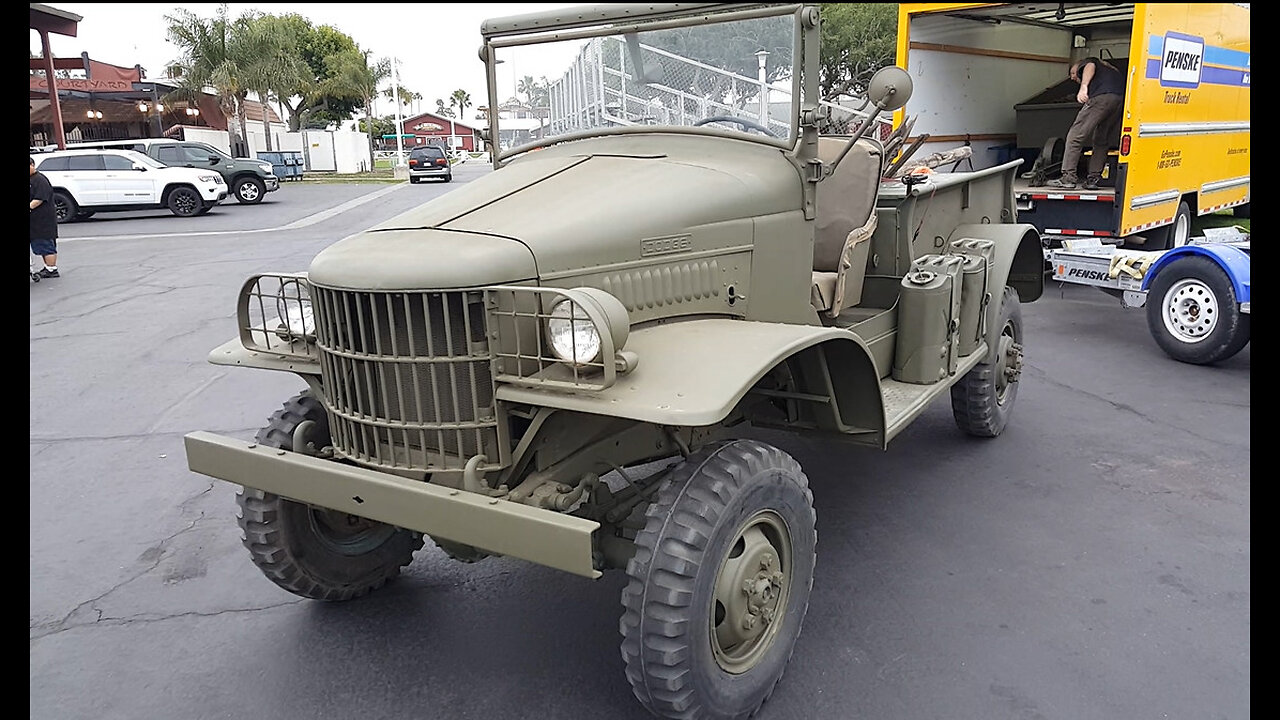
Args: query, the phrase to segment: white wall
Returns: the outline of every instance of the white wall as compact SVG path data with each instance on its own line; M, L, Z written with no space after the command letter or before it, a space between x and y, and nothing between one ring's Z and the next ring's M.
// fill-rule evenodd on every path
M283 124L271 124L271 151L277 152L282 151L301 152L303 142L301 134L288 132L288 126ZM257 157L258 152L267 151L266 141L261 123L250 123L247 130L249 147L253 156Z
M368 137L366 133L341 130L325 133L332 136L333 156L337 173L356 173L369 171L372 165L369 153ZM305 140L303 132L287 132L287 126L280 124L272 124L272 151L303 152ZM185 139L210 144L230 154L230 140L228 132L206 128L195 128L187 126L184 130ZM249 126L248 139L252 156L256 158L258 152L266 151L266 145L260 122L256 128ZM327 131L311 130L310 133L323 133ZM312 171L309 164L304 170Z
M1017 127L1017 114L1014 107L1067 77L1072 47L1072 33L1011 23L996 26L940 15L915 18L910 29L912 42L1063 58L1062 63L1011 57L1000 57L917 48L909 50L907 68L915 87L904 111L916 120L912 135L1015 134ZM988 149L1010 141L973 140L972 166L980 169L994 164L995 154ZM960 147L963 141L937 141L924 143L915 154L917 158ZM962 163L961 171L969 169L969 163Z
M369 172L373 166L367 133L342 130L313 130L303 131L304 155L307 171L332 172L343 174Z
M205 142L230 154L230 137L228 131L184 126L184 136L186 140ZM302 151L302 133L291 133L287 131L287 125L277 123L272 125L272 151ZM266 151L265 137L260 122L255 127L252 123L248 129L248 141L252 157L257 157L257 152Z

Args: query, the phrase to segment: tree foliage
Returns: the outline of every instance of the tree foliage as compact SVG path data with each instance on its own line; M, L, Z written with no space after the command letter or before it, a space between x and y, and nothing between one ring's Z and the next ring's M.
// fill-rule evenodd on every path
M821 5L821 35L820 86L823 99L832 100L845 95L860 96L864 94L871 76L882 67L894 64L896 55L897 3L829 3Z
M172 14L166 16L168 38L179 50L180 56L169 64L166 72L179 83L172 95L193 102L208 88L212 88L217 98L219 106L228 121L233 153L244 144L243 125L243 96L247 92L246 75L250 52L245 41L238 32L234 22L228 18L227 5L221 5L214 18L202 18L183 8L176 8Z
M167 17L169 38L180 49L180 57L170 63L170 75L181 82L177 95L192 99L207 88L213 88L227 117L236 118L232 132L244 137L243 102L251 93L264 103L274 99L288 110L287 121L291 131L348 120L358 109L370 114L379 83L387 78L386 61L371 64L368 52L362 51L351 37L329 25L316 26L299 14L272 15L250 10L233 21L228 16L227 5L222 4L214 18L204 19L180 7ZM404 87L398 89L401 99L410 100L421 97Z
M358 46L352 38L329 25L313 26L309 20L297 14L279 16L278 21L285 25L294 39L294 45L301 61L307 69L304 77L300 78L294 87L285 89L277 94L289 110L288 122L293 132L305 127L320 127L349 118L361 105L362 99L358 97L334 95L324 89L332 76L328 57L348 52L358 52Z

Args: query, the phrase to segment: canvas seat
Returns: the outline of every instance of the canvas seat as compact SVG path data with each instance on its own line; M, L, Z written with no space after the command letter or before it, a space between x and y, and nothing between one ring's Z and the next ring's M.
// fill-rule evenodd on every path
M815 309L831 318L837 317L844 309L860 304L870 238L875 230L877 217L874 211L882 168L882 152L875 142L863 139L858 141L839 164L835 172L817 185L817 211L812 278L811 301ZM850 142L848 138L820 137L817 152L825 167L833 162Z

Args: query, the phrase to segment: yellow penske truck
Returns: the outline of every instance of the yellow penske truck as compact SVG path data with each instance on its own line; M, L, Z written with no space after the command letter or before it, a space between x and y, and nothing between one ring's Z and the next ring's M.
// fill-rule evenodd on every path
M1024 160L1014 186L1018 221L1037 227L1047 248L1061 247L1063 239L1099 238L1102 243L1151 252L1187 245L1194 217L1225 210L1247 218L1250 198L1250 13L1249 3L904 3L899 5L897 64L908 72L915 87L909 103L895 114L895 123L910 122L903 153L946 153L967 145L970 153L956 164L981 169L1019 158ZM1122 71L1125 79L1123 111L1107 148L1085 147L1078 178L1092 153L1107 152L1108 160L1098 189L1056 189L1047 184L1061 174L1066 135L1081 105L1075 99L1080 85L1068 77L1072 63L1094 56Z

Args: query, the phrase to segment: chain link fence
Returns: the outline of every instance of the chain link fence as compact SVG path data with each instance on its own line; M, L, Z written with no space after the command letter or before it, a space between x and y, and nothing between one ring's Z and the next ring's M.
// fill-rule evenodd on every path
M777 137L790 136L792 119L790 82L768 81L767 54L758 54L761 69L756 79L707 65L649 45L640 45L645 68L637 73L636 56L621 37L602 37L587 42L561 77L551 83L548 136L612 126L724 124L754 131L766 130ZM821 131L835 135L853 131L866 116L861 99L852 98L840 103L821 101L828 115ZM884 141L892 130L891 118L878 118L877 135Z

